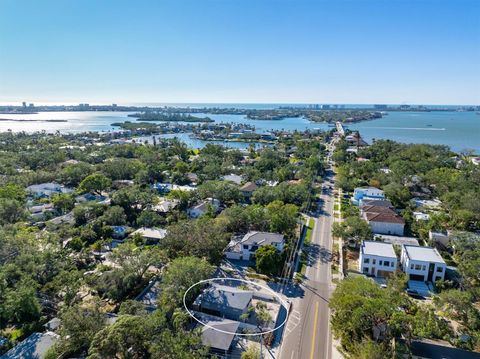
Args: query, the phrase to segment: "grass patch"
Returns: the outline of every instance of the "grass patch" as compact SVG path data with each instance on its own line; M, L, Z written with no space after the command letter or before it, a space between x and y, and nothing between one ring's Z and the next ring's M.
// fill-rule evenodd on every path
M339 204L337 203L335 203L333 207L334 211L338 211L339 209Z
M312 233L315 223L314 219L312 218L310 218L307 227L307 229L304 241L304 246L309 246L311 243L311 239Z
M332 246L332 252L338 252L339 250L339 243L336 241L335 240Z

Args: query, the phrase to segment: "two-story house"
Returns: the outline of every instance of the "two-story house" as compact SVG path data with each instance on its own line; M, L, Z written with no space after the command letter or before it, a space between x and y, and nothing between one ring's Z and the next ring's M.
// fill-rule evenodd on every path
M401 252L401 262L403 271L408 275L409 280L413 280L427 282L434 282L438 280L443 280L446 272L446 264L436 248L429 247L403 245Z
M369 224L371 228L373 233L377 234L381 234L403 236L404 232L405 223L404 219L393 210L389 207L375 206L362 206L362 216Z
M226 258L240 260L252 260L257 248L267 245L273 245L278 251L282 251L286 240L282 234L265 232L258 232L252 231L239 238L235 238L231 240L225 252Z
M354 193L351 199L351 202L356 205L360 205L362 204L362 200L367 199L384 199L385 197L383 190L373 187L359 187L354 189Z
M360 248L359 263L358 262L360 272L367 275L371 275L377 277L387 277L396 271L397 267L397 258L392 244L378 241L363 241Z

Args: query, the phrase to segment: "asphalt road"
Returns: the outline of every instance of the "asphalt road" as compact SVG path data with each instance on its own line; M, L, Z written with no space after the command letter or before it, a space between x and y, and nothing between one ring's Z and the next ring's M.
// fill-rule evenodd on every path
M331 359L331 335L329 325L329 313L328 302L331 291L331 251L332 247L331 228L333 221L333 194L331 190L323 191L316 214L314 218L316 223L313 230L311 244L308 251L308 264L306 272L306 279L301 286L299 293L291 299L293 304L289 319L284 330L284 335L279 357L281 359ZM331 175L324 180L324 185L330 185L328 181Z

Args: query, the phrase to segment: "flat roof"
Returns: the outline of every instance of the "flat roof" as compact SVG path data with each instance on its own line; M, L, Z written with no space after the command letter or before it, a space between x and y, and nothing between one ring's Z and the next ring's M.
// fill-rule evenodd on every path
M377 234L373 236L375 239L388 243L396 245L409 245L418 246L419 244L417 238L411 237L400 236L388 235L381 234Z
M396 255L392 244L378 241L363 241L362 244L361 249L362 253L369 255L372 255L386 257L396 258Z
M435 248L430 247L416 246L408 245L404 245L404 247L408 257L412 260L428 262L432 262L441 263L445 264L445 262L439 253Z

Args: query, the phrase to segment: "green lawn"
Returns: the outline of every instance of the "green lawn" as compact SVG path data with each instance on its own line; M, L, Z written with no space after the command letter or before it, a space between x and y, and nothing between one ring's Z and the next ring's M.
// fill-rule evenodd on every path
M314 219L312 218L310 218L308 224L306 233L304 242L304 246L306 246L310 245L311 241L312 231L314 227L315 223Z

